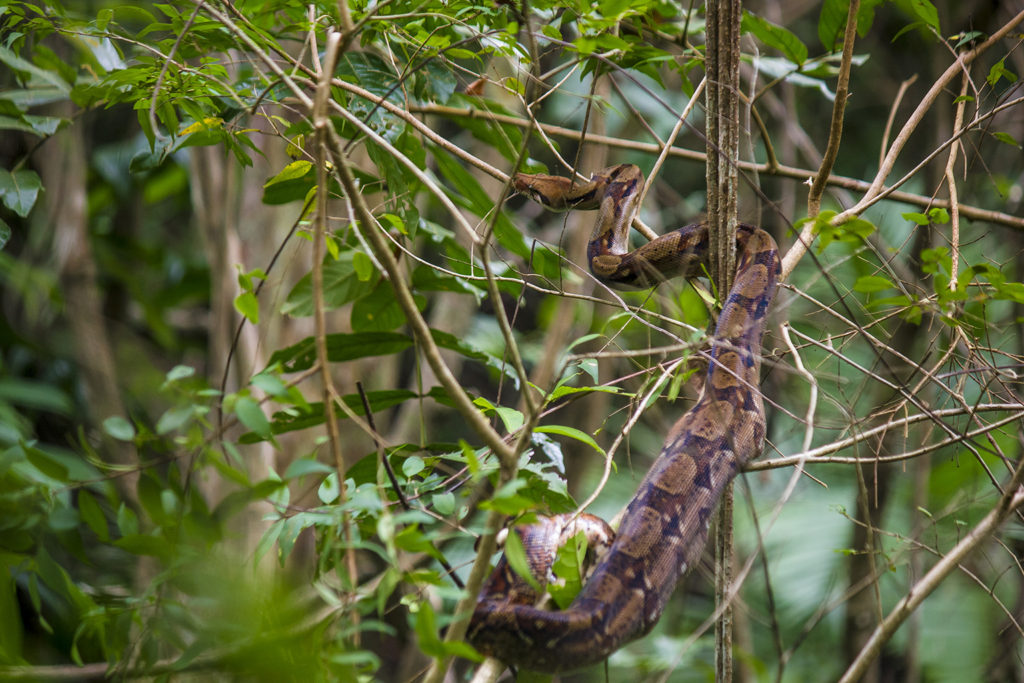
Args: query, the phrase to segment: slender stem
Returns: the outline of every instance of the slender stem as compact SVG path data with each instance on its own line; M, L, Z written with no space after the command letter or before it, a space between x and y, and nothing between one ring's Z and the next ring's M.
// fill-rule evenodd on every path
M845 108L848 96L854 44L856 36L857 16L860 4L859 0L850 0L844 36L843 49L832 113L829 137L818 172L815 176L808 197L808 216L816 216L820 211L821 199L829 176L837 158L842 136Z
M960 146L959 136L961 132L966 104L965 98L970 80L969 68L965 66L960 93L955 111L955 118L953 126L953 142L950 146L949 154L945 170L945 177L949 196L950 210L950 223L951 233L950 238L951 260L949 290L954 291L957 287L957 281L959 268L960 246L960 225L958 193L954 169Z

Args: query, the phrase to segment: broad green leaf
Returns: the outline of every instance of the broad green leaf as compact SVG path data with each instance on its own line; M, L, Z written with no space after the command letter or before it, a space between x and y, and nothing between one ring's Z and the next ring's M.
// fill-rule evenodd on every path
M259 300L253 292L247 291L237 296L234 300L234 307L241 315L254 324L259 324Z
M167 561L173 556L173 548L167 539L156 536L140 534L124 535L113 542L113 545L135 555L153 556Z
M455 510L455 498L453 493L449 492L444 492L432 495L432 508L436 513L444 516L448 516L453 514Z
M77 502L78 504L79 513L82 519L96 535L102 541L107 543L110 539L107 521L99 505L91 494L86 490L83 489L79 491Z
M74 411L73 403L66 393L56 386L39 381L14 378L0 378L0 401L27 408L42 410L62 415L71 416Z
M560 581L547 584L547 590L559 608L564 609L569 606L581 589L585 558L588 545L585 532L580 531L558 549L555 560L552 566L552 572Z
M853 287L854 291L866 293L871 292L882 291L894 288L893 283L887 278L880 276L862 276L858 278Z
M351 312L350 321L352 329L357 332L390 331L402 325L406 322L405 314L395 295L394 291L389 281L380 279L373 291L355 301ZM422 310L426 305L426 299L419 295L413 295L418 308Z
M449 194L454 202L467 208L480 217L488 217L494 206L494 199L486 193L475 178L457 161L446 152L437 150L434 157L440 172L455 187L455 192ZM520 231L505 215L501 214L497 218L495 225L495 235L502 246L525 259L530 259L530 251Z
M369 257L364 253L360 251L354 251L352 255L352 265L357 277L360 282L369 282L375 271L373 263Z
M322 266L324 308L328 310L333 310L353 301L373 290L375 283L372 279L362 280L355 265L356 252L347 251L339 254L339 259L327 258ZM312 293L312 273L306 273L293 288L281 308L282 313L296 317L312 316L315 308Z
M58 76L56 72L41 68L17 55L9 48L0 46L0 62L8 65L12 70L29 75L33 85L41 85L45 84L55 88L65 95L71 90L68 83Z
M23 449L27 459L38 471L50 478L60 482L67 482L69 473L68 469L64 464L60 462L52 455L40 449L25 445Z
M849 5L849 0L825 0L822 5L818 25L818 37L827 52L837 51L841 46L842 38L844 34Z
M937 35L941 35L937 9L929 0L910 0L910 3L916 15L927 25L932 28Z
M178 365L168 371L165 378L166 382L171 383L194 376L195 374L195 368L190 366Z
M119 532L122 536L126 536L138 533L139 527L138 518L133 510L122 503L119 508L116 520Z
M484 351L475 348L467 341L449 333L431 328L432 337L439 347L456 352L465 357L482 362L500 374L504 374L509 379L513 381L515 389L519 387L519 378L510 364Z
M42 186L39 176L32 170L20 170L12 173L5 169L0 169L0 200L5 206L23 218L27 217L35 204Z
M266 439L272 437L270 423L263 411L258 402L252 398L247 396L241 396L235 403L234 410L239 419L245 427Z
M337 333L327 335L328 361L333 362L343 362L365 357L388 355L400 352L412 346L413 340L408 336L395 332L359 332L357 333ZM293 345L279 350L271 355L268 366L280 364L285 372L296 372L312 368L316 360L316 351L314 337L309 337Z
M184 405L170 408L162 414L157 423L156 428L157 433L161 435L165 435L182 427L193 417L193 409L191 405Z
M413 455L406 458L402 465L402 472L407 478L411 478L425 469L426 465L424 461L421 457Z
M1010 84L1017 82L1017 75L1005 67L1005 58L995 63L990 69L986 79L989 85L993 86L1002 78L1006 78Z
M278 376L266 372L262 372L252 377L250 381L253 386L263 391L271 396L280 397L288 395L288 387Z
M750 32L767 45L780 51L792 62L797 65L801 65L806 61L808 54L808 49L792 32L780 26L776 25L761 17L744 11L742 21L742 30Z
M277 434L315 427L324 423L325 419L323 404L318 401L301 406L291 406L284 410L274 413L271 424L272 434ZM403 389L368 392L367 397L370 403L372 411L381 411L410 399L421 398L419 393ZM361 398L358 394L349 394L341 398L355 415L364 415L364 410ZM240 443L254 443L265 438L251 432L239 438ZM335 412L336 419L343 420L348 418L347 414L338 408ZM433 392L428 392L427 396L433 396Z
M432 657L443 657L444 650L437 626L433 609L428 600L422 600L417 603L418 609L415 614L414 623L414 629L417 635L418 644L422 652Z
M822 5L818 26L818 37L822 44L828 52L835 52L841 49L850 4L848 0L825 0ZM857 34L862 38L866 36L874 20L874 9L885 0L861 0L857 16Z
M25 114L18 117L0 116L0 130L16 130L33 134L43 137L52 136L66 120L58 117L29 115Z
M1021 145L1012 135L1006 132L998 131L991 134L998 140L1003 143L1019 149Z
M590 435L576 428L562 425L542 425L537 427L534 431L543 433L554 434L574 439L588 445L602 455L605 455L605 452Z
M266 188L277 183L304 177L313 167L312 161L304 160L300 160L289 163L278 174L269 179L264 183L263 187Z
M105 432L112 437L121 441L130 442L135 438L136 432L134 425L128 420L122 416L115 415L107 418L103 421L102 425Z
M530 570L529 562L521 539L515 529L510 529L507 535L504 548L504 554L509 565L517 575L526 581L533 589L539 593L543 591L542 587Z
M322 474L329 474L335 472L335 468L331 466L314 459L308 458L299 458L290 463L283 476L283 480L289 480L313 473Z
M513 433L522 427L525 419L521 412L512 408L496 405L492 403L484 397L477 397L474 401L474 403L484 409L485 413L498 415L508 433Z

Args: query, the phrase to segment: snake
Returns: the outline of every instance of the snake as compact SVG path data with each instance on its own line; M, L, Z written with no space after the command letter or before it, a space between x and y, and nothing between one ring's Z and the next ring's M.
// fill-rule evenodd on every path
M533 524L513 528L526 552L533 583L515 573L504 555L481 587L467 631L467 639L477 651L510 665L535 671L555 673L597 664L627 642L646 635L658 621L679 579L698 563L707 540L711 517L724 491L737 472L763 451L766 427L760 381L760 350L767 316L781 270L776 241L762 228L740 223L736 232L737 265L734 281L716 321L701 397L671 428L661 450L625 510L616 533L595 516L568 514L538 518ZM553 211L598 210L597 218L587 252L589 269L598 281L619 289L646 288L673 277L691 278L705 273L709 242L707 224L694 223L662 235L631 251L628 236L644 184L644 175L636 165L622 164L595 172L588 182L577 183L567 178L543 174L515 174L514 189ZM542 588L549 579L558 544L583 529L601 552L579 593L568 607L559 611L536 606Z

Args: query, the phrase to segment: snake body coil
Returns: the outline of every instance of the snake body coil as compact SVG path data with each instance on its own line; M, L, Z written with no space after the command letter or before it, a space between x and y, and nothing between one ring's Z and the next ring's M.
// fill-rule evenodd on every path
M481 592L469 628L468 639L481 652L530 670L553 672L574 669L603 660L624 643L647 633L657 622L679 578L698 562L708 535L709 521L725 487L746 463L761 453L765 435L765 420L759 388L760 350L766 317L780 268L777 247L770 234L754 226L740 225L737 236L737 270L733 286L717 321L702 398L671 429L660 453L625 512L615 539L572 604L562 612L534 608L537 595L501 561ZM649 286L670 277L699 275L707 256L707 228L698 224L683 227L629 252L627 236L644 180L637 166L619 165L594 174L590 182L575 186L568 179L542 175L516 175L516 190L555 210L598 209L600 213L588 251L589 265L596 278L616 287ZM533 542L538 535L548 539L566 535L563 527L576 521L569 515L544 520L520 533L528 552L545 554L536 571L544 577L553 557L552 540Z

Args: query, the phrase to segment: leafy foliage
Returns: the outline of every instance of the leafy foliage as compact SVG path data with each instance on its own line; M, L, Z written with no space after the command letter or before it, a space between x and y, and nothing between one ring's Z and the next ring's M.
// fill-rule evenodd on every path
M598 144L648 171L704 73L704 9L655 0L583 2L268 3L242 2L102 7L11 2L1 8L0 282L0 676L43 679L64 674L173 677L206 673L272 680L405 680L453 656L461 679L480 658L456 633L474 548L491 512L517 519L577 509L580 497L603 485L596 506L610 518L629 498L671 424L688 406L706 342L707 294L673 282L651 292L609 294L589 282L567 223L505 196L507 175L517 170L566 174ZM825 0L810 14L788 6L742 15L751 127L743 172L758 171L767 225L798 254L800 238L815 241L787 278L775 315L796 342L770 339L766 399L773 414L763 477L749 477L736 519L739 554L761 562L765 581L742 577L742 661L758 678L835 679L861 648L866 594L869 622L886 613L1020 486L1024 302L1018 52L998 41L965 67L970 86L961 97L924 101L930 83L907 91L939 138L906 132L895 178L884 169L871 196L876 149L895 149L884 122L910 69L937 80L953 52L964 55L1010 24L974 27L965 11L921 1L859 3L848 107L837 169L866 177L835 176L821 211L808 217L794 198L827 141L850 2ZM922 605L916 624L887 641L883 656L929 681L1020 675L1020 521L1013 517ZM656 632L611 657L611 679L639 671L690 681L712 666L711 637L690 637L712 611L699 570L685 582ZM643 219L660 230L691 219L703 202L702 136L683 130L645 203ZM577 590L584 547L576 541L558 553L559 605ZM317 91L331 28L341 27L342 53L329 88ZM826 488L798 479L791 454ZM897 128L915 105L896 103ZM859 558L867 558L868 574L854 581ZM958 106L964 129L950 128Z

